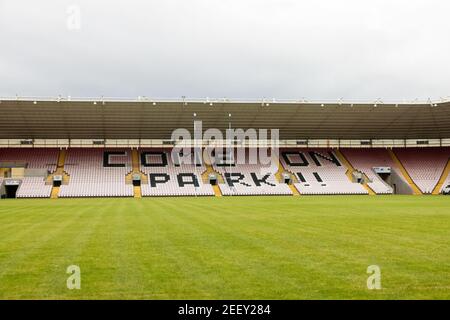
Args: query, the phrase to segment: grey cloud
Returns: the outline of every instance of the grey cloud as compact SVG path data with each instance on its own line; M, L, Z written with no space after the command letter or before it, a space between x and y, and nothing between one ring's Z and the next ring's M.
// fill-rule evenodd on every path
M326 99L372 99L381 98L389 100L437 98L450 95L450 68L448 56L450 49L450 24L447 17L450 7L449 1L427 0L348 0L344 1L328 0L307 1L291 0L189 0L113 1L109 0L51 1L0 0L0 96L55 96L59 94L86 97L98 96L127 97L142 95L157 97L203 97L256 98L260 97ZM73 32L67 29L67 7L77 4L81 11L81 29Z

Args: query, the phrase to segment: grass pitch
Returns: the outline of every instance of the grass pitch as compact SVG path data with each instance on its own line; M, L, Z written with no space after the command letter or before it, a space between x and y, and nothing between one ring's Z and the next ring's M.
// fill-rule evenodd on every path
M165 198L121 199L0 200L0 299L303 299L450 299L450 197L436 196L340 196L302 197ZM78 265L81 269L81 290L68 290L66 269L69 265ZM367 290L368 265L378 265L381 269L381 290Z

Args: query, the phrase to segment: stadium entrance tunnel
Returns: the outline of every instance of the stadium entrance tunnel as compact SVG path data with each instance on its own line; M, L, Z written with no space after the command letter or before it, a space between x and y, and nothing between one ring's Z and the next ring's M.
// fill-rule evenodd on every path
M53 187L60 187L62 184L62 179L63 179L62 175L55 175L53 178L53 179L52 183Z
M19 186L18 184L16 185L6 185L5 188L5 197L10 199L12 198L16 198L16 196L17 190Z
M406 181L402 178L398 172L390 167L375 167L374 170L375 172L381 180L392 188L392 194L413 194L413 191Z
M137 187L141 186L141 178L140 174L133 174L132 181L133 186Z
M210 174L209 179L209 183L214 186L218 185L218 181L216 175L212 175L212 177Z

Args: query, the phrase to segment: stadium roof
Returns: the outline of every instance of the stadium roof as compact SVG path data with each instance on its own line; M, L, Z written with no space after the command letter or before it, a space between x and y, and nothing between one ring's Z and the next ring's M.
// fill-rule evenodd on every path
M108 99L21 99L0 99L0 139L169 139L173 129L182 127L192 131L194 118L203 121L203 129L216 128L223 131L229 127L231 121L232 128L280 129L280 139L427 139L450 138L450 101L401 103L365 102L361 103L344 101L324 102L290 101L270 101L266 100L252 101L210 100L154 100L143 98L132 100Z

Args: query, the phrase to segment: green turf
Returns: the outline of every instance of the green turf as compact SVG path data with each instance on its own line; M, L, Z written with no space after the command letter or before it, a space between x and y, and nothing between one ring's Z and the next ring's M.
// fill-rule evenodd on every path
M450 197L436 196L374 196L303 197L259 197L114 199L0 200L0 299L228 299L450 299ZM81 290L68 290L66 286L66 268L73 263L81 268ZM367 290L367 266L380 265L382 290Z

